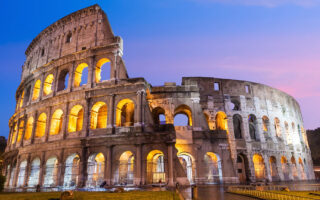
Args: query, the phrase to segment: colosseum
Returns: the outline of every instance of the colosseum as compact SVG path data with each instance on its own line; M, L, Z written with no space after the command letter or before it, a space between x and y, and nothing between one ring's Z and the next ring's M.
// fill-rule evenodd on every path
M10 131L4 161L3 173L7 177L5 188L10 191L32 191L39 187L43 190L86 189L97 189L103 186L113 187L122 186L132 187L164 184L169 187L178 185L205 184L238 184L245 183L308 180L314 179L313 166L304 128L300 107L294 98L281 91L259 83L210 77L183 77L180 85L169 81L160 86L152 86L143 78L129 78L123 58L123 42L121 37L114 35L105 13L98 5L93 5L66 16L47 27L31 42L26 51L26 60L22 68L21 82L16 92L16 109L9 121Z

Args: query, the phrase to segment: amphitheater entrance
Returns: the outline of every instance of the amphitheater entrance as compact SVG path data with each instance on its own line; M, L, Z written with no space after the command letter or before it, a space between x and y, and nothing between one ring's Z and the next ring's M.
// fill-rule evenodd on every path
M222 176L221 161L218 155L214 153L210 152L207 152L204 157L204 165L205 178L204 182L208 184L217 184L222 182Z
M116 177L116 184L125 185L133 185L134 181L134 172L135 168L134 161L134 156L132 152L131 151L127 151L123 153L122 153L119 160L118 173L118 174Z
M69 156L66 161L65 171L64 178L64 187L67 188L74 188L78 185L79 179L80 159L79 155L75 154L73 154Z
M281 165L284 178L285 182L286 181L290 180L289 173L289 168L288 163L286 157L282 156L281 161Z
M299 165L301 177L301 180L305 180L306 178L304 167L302 159L299 157Z
M11 171L10 178L9 187L13 187L14 181L14 177L16 169L16 167L14 164Z
M17 187L22 187L24 184L26 170L27 162L25 159L24 161L20 163L19 170L17 185Z
M87 175L88 175L87 179L86 184L88 188L92 188L99 187L104 181L105 163L105 158L103 154L101 153L96 153L89 156L87 170Z
M270 170L272 181L280 181L280 179L277 167L277 162L275 157L273 156L271 156L269 160L270 168Z
M187 176L188 180L190 184L194 184L193 171L193 160L191 155L187 153L180 153L178 156L180 162Z
M149 184L153 184L162 183L166 182L165 167L165 161L163 152L158 150L154 150L150 152L147 157L147 183Z
M28 186L30 187L34 187L39 184L40 167L40 160L41 159L37 158L33 160L31 164L31 168L28 182Z
M246 183L247 181L247 177L248 179L246 172L248 168L247 165L247 158L243 155L238 155L237 158L237 172L240 183Z
M255 177L257 181L264 181L265 179L265 167L264 160L262 156L258 154L254 154L253 159L254 168L255 172Z
M53 187L57 185L58 171L58 161L56 157L52 157L47 160L46 165L45 175L44 182L43 186L46 187Z
M292 173L294 180L299 180L298 171L297 170L296 161L294 157L292 155L291 159L292 167Z

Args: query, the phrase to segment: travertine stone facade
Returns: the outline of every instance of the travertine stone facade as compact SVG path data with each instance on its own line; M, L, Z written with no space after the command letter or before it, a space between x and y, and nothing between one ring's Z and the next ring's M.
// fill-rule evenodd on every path
M196 184L231 183L265 181L309 180L314 178L311 159L298 103L290 96L281 91L261 84L243 81L212 78L188 77L182 78L182 84L166 83L159 87L153 87L143 78L129 78L122 56L123 47L121 38L114 35L105 14L97 4L71 14L59 20L42 31L31 43L26 51L27 58L23 69L21 83L16 93L17 104L15 113L9 121L10 131L4 162L5 168L3 172L7 177L6 190L33 190L38 184L41 188L51 190L73 188L98 188L102 185L114 186L121 185L147 185L163 183L169 186ZM185 117L186 123L178 125L178 117Z

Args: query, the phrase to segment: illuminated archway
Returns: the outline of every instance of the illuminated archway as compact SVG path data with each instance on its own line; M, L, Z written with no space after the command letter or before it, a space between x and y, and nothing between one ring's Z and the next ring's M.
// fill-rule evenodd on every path
M127 151L123 153L122 153L119 159L118 178L118 180L114 180L119 184L129 185L133 184L134 180L134 175L135 165L134 156L132 152L131 151Z
M25 124L23 120L22 119L19 123L19 128L18 133L17 142L20 142L22 138L24 129L24 124Z
M106 103L102 102L98 102L94 104L91 110L91 116L90 127L91 129L95 129L106 128L107 126L107 107Z
M193 158L189 153L183 152L181 153L179 153L178 156L180 162L185 172L190 183L191 184L195 183L194 182L193 171L194 168L193 163Z
M19 172L18 176L17 187L21 187L24 186L25 175L26 171L27 161L25 160L21 162L19 168Z
M95 82L98 83L104 80L106 80L110 79L110 60L106 58L103 58L99 60L96 65L95 72ZM106 65L109 64L109 66Z
M216 129L222 131L226 131L227 134L228 132L228 126L227 119L228 119L226 114L224 112L220 111L216 114Z
M16 141L17 131L18 133L18 128L17 121L14 126L13 132L11 140L12 145L13 143L14 145Z
M286 157L282 156L281 159L281 163L282 171L284 176L284 180L288 180L290 179L289 174L289 168L288 163Z
M299 157L299 161L297 162L299 162L299 166L301 174L301 180L305 180L306 178L304 167L303 161L302 161L301 157Z
M46 123L47 117L45 113L41 113L38 118L36 126L36 131L35 136L36 138L40 138L44 136L45 134L46 127Z
M294 157L294 156L291 157L292 169L292 173L294 180L299 180L299 177L297 169L296 161Z
M16 165L12 165L14 166L12 167L10 176L9 187L13 187L14 183L14 176L16 172Z
M174 114L174 122L175 126L179 126L183 125L192 126L193 122L192 117L192 112L189 106L185 105L180 105L175 109ZM183 115L187 117L187 125L186 123L180 124L182 122L177 121L177 116L181 115L179 116Z
M267 133L269 132L270 122L268 117L267 116L263 116L262 118L263 126L263 130L266 134Z
M64 187L67 188L73 188L77 186L79 181L80 165L80 159L79 155L75 154L73 154L67 157L65 165L64 184Z
M22 107L24 102L24 97L25 93L23 90L20 100L19 107L21 108Z
M46 187L53 187L57 185L58 175L58 161L56 157L51 157L46 161L45 170L44 181L43 186Z
M165 168L165 164L164 155L162 151L156 150L150 151L147 157L147 181L149 184L152 183L162 183L166 182Z
M277 161L275 157L273 156L271 156L269 160L270 168L270 172L272 179L272 181L279 181L280 179L277 167Z
M68 128L68 132L74 132L81 131L83 126L83 121L84 111L82 106L80 105L74 105L70 111L69 118Z
M255 176L257 180L264 180L265 178L265 167L264 160L261 155L257 154L254 154L253 159L254 168L255 172Z
M87 181L86 183L87 187L98 187L102 184L104 180L105 164L105 158L103 154L101 153L97 153L89 156L88 161L87 172L88 176Z
M88 67L88 64L86 63L82 63L78 65L75 71L74 76L74 87L78 87L84 84L87 84L82 81L83 70Z
M116 110L116 125L120 127L121 126L133 126L134 124L134 112L135 106L132 100L128 99L122 99L118 104Z
M35 84L33 89L33 93L32 100L37 100L39 98L41 85L41 80L37 80Z
M52 91L53 83L52 85L54 78L53 74L49 74L46 78L44 82L43 91L44 95L47 95L51 94L53 90Z
M281 131L280 120L276 117L274 120L274 123L276 135L279 139L281 136Z
M24 137L25 140L29 140L31 138L32 134L34 119L33 117L29 117L26 125L26 129Z
M216 154L212 152L208 152L204 155L205 177L205 181L210 184L218 183L222 182L222 170L220 157Z
M31 168L28 182L28 187L36 187L39 183L40 167L40 160L39 158L35 158L32 162L31 164Z
M49 131L50 135L55 135L59 134L62 128L63 115L63 111L61 109L57 109L53 114L51 120L50 133Z

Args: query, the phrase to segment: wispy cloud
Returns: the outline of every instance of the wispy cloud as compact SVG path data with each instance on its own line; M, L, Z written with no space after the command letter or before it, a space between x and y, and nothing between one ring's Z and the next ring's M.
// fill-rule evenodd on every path
M273 7L275 7L285 5L295 5L299 6L308 7L319 5L320 5L320 0L192 0L192 1L204 3L212 3L231 4L239 5L254 6Z

